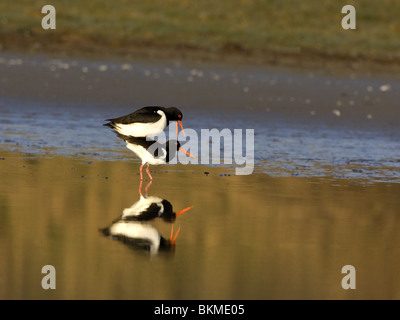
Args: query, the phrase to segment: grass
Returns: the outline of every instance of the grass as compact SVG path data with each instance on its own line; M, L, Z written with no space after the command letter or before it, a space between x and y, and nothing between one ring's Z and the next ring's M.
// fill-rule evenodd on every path
M4 1L0 2L0 42L3 48L12 47L13 41L29 45L36 42L45 47L50 44L69 44L76 49L83 48L95 44L110 48L131 48L138 46L179 49L186 48L208 52L241 52L247 55L269 53L313 53L321 56L376 59L386 61L400 60L400 0L365 0L361 1L347 0L216 0L154 0L150 1L136 0L88 0L77 2L61 0L44 1L32 0L19 0L14 2ZM41 25L42 14L41 9L44 4L51 4L57 9L57 30L42 30ZM341 23L342 15L341 8L348 3L354 5L357 13L357 30L342 30Z

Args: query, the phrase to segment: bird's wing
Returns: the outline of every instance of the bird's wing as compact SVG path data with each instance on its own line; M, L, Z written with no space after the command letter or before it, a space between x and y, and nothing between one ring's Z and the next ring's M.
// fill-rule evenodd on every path
M124 136L123 137L123 138L127 143L135 145L139 145L146 149L147 149L154 144L155 144L159 143L153 140L147 140L147 138L143 137ZM158 148L158 145L155 145L154 148Z
M138 137L132 137L132 136L125 140L127 142L134 145L139 145L146 149L155 159L165 159L167 153L165 148L166 148L165 144L163 144L157 141L151 140L147 140L146 138Z
M112 119L108 119L105 121L109 121L122 124L139 123L145 123L156 122L160 120L161 116L157 111L160 109L156 107L145 107L127 115Z
M152 203L150 206L140 212L138 215L130 217L126 217L125 220L145 221L153 220L154 219L158 217L159 217L160 211L162 209L161 205L160 205L156 203Z

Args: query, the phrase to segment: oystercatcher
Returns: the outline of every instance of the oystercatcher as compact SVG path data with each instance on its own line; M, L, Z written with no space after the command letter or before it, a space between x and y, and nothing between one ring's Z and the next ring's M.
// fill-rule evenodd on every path
M155 196L143 196L140 191L140 197L138 201L137 201L128 208L124 208L121 218L127 221L147 221L152 220L156 218L160 218L167 222L174 222L177 217L184 213L193 208L193 206L191 206L175 212L172 205L168 200ZM139 190L140 190L142 182L141 180Z
M139 137L130 137L118 135L125 140L127 148L133 152L142 160L142 164L140 167L140 176L143 181L143 175L142 171L145 164L147 164L146 172L151 180L153 179L149 171L149 165L157 165L166 164L175 157L177 151L182 151L187 155L194 158L194 156L187 151L183 149L180 145L179 141L174 140L170 140L165 143L161 143L157 141L151 140L150 141L145 138Z
M168 126L170 121L176 121L177 135L178 137L179 131L178 122L181 127L184 134L184 130L181 122L183 118L182 112L178 109L174 107L167 108L158 106L147 106L127 115L111 119L105 119L109 122L104 125L112 128L115 132L126 136L141 137L152 137L159 134Z
M180 230L180 227L173 237L173 225L171 228L171 233L169 239L164 238L154 226L149 223L145 223L137 221L127 221L119 218L117 221L113 222L110 226L100 230L104 235L120 241L134 248L143 249L149 251L151 255L157 254L161 250L168 250L172 251L175 247L175 243Z

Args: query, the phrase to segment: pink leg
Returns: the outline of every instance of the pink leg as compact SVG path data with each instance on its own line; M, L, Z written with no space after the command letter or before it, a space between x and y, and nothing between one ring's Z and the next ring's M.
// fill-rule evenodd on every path
M142 170L144 165L143 163L140 167L140 175L142 181L143 179L143 175Z
M142 191L141 193L142 185L142 180L140 181L139 190L139 195L142 196L143 196Z
M146 171L151 180L153 180L152 176L151 175L149 170L149 166L147 166Z
M147 185L145 189L145 193L147 196L148 192L148 191L152 183L152 180L150 180L150 181Z

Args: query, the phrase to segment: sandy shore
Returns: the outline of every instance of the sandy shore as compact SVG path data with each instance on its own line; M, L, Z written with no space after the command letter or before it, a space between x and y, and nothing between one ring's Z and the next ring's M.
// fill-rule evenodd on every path
M127 60L144 60L151 59L155 61L177 60L192 63L228 63L238 65L273 66L281 68L322 70L326 72L334 71L364 73L398 74L400 70L400 64L398 58L387 56L360 55L354 56L346 54L338 54L303 48L280 48L276 50L270 49L256 50L247 50L239 45L228 44L217 49L212 47L208 49L189 45L162 45L158 43L143 43L112 45L89 39L74 39L74 37L62 39L44 34L36 34L35 37L23 36L19 34L3 35L0 50L4 52L28 53L36 55L41 54L49 54L68 59L76 57L85 57L92 60L103 60L109 58Z

